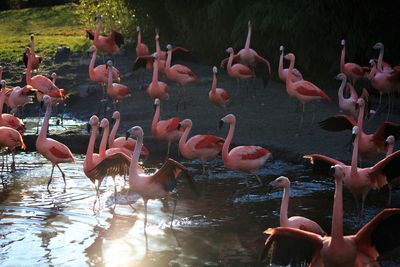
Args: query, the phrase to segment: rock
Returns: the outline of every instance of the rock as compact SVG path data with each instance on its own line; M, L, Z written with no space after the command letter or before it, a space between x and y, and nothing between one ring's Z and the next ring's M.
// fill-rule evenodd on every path
M55 56L55 62L58 63L64 62L68 60L71 53L70 48L66 46L62 46L64 47L58 47Z

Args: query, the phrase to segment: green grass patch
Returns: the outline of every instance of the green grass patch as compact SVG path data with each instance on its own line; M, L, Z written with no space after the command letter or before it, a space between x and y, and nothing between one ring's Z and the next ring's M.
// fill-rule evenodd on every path
M90 42L85 36L84 26L82 25L76 12L77 5L73 4L68 4L51 7L22 9L20 10L11 10L0 12L0 56L1 60L10 60L17 61L21 60L23 49L30 45L30 34L35 34L35 49L37 54L46 57L53 57L58 46L69 46L72 52L82 51L88 47Z

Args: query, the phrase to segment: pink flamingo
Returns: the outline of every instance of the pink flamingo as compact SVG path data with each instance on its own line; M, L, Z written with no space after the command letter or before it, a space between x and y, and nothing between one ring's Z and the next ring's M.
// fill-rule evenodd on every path
M307 218L299 216L295 216L288 218L288 208L290 192L290 179L284 176L280 176L273 181L269 183L269 187L274 188L283 188L283 193L280 210L280 227L288 227L300 229L311 232L315 233L322 236L326 235L323 229L315 222Z
M280 227L272 229L267 229L264 233L270 235L266 241L264 250L260 258L264 261L271 255L270 264L301 266L305 265L310 266L352 267L379 266L377 262L378 256L390 251L399 246L398 240L400 236L398 229L400 222L400 209L386 209L381 212L365 225L354 235L343 236L343 198L342 181L344 181L345 173L341 165L336 165L332 167L332 171L335 178L335 191L332 216L332 221L331 236L321 236L317 234L303 230L285 227Z
M147 92L152 99L158 98L162 101L168 100L169 98L168 90L168 85L164 82L158 80L159 70L159 60L156 55L154 58L153 67L153 73L152 80L148 87L147 88Z
M89 119L88 129L91 132L87 150L85 159L83 165L83 169L85 174L91 181L94 185L96 190L97 196L96 200L93 205L93 209L99 197L99 188L105 176L110 176L115 177L116 175L123 174L127 175L129 173L129 169L130 159L122 153L116 153L107 157L102 157L98 154L94 152L94 147L96 139L96 135L99 127L99 121L98 116L94 115Z
M117 103L121 101L125 98L130 97L131 95L127 86L117 83L113 83L112 80L113 80L112 75L112 61L108 59L107 63L108 69L108 80L107 93L112 99L114 103Z
M301 128L303 122L305 109L305 104L312 101L319 100L323 99L324 100L330 101L330 97L323 91L311 82L304 80L300 80L296 82L293 82L292 75L295 62L295 54L290 53L285 56L285 59L289 60L290 64L286 82L286 88L289 96L296 97L303 105L300 127Z
M398 176L392 176L390 168L395 168L396 164L400 164L400 151L395 153L390 156L383 159L371 167L363 168L358 168L358 149L360 137L358 127L354 126L352 131L353 137L353 150L351 164L350 166L343 163L335 159L325 156L317 154L307 155L303 157L309 158L316 168L320 168L326 175L326 171L323 166L334 166L332 165L340 166L344 176L343 181L345 185L353 194L358 204L358 199L361 198L361 208L360 217L362 220L365 199L371 189L378 189L383 187L389 181Z
M345 41L344 38L341 42L342 47L340 61L340 72L345 74L349 81L354 85L356 81L362 78L366 75L368 68L362 67L358 64L349 62L345 63L345 56L346 50Z
M385 142L385 146L387 150L386 157L390 156L393 153L394 149L395 141L396 141L394 136L393 135L389 135L391 136L388 136ZM391 205L392 191L392 187L400 184L400 176L398 177L391 179L393 180L388 181L388 192L389 196L388 197L388 205Z
M6 93L6 99L5 101L7 105L11 110L10 111L11 113L16 114L18 110L18 107L22 107L26 105L27 104L32 104L34 96L33 96L36 92L37 90L33 88L33 87L29 85L25 85L25 86L21 88L22 87L17 86L10 90Z
M136 27L137 35L137 43L135 51L136 51L136 56L138 57L142 56L149 55L149 51L148 46L144 43L142 43L141 31L139 26Z
M112 116L113 121L115 121L109 137L108 142L110 148L123 148L123 149L128 152L124 154L127 154L130 158L132 154L136 145L136 140L135 140L131 138L126 139L125 137L121 137L115 138L120 124L121 116L119 111L115 111ZM143 145L141 149L141 154L143 155L147 158L148 157L150 153L148 149Z
M153 118L151 130L153 135L155 139L169 142L168 143L168 146L166 158L170 157L169 156L171 143L179 140L183 132L177 129L180 122L180 117L174 117L167 120L159 120L160 116L160 101L157 97L154 102L155 110L154 116Z
M335 131L352 130L354 126L358 126L359 133L359 137L358 152L360 156L360 159L374 159L381 153L385 153L386 151L384 144L385 140L389 135L393 135L396 137L400 137L400 125L398 124L386 121L382 122L378 128L375 132L371 134L366 134L363 130L363 126L364 114L365 102L361 97L357 102L359 109L358 119L357 122L353 119L345 115L338 115L330 117L319 123L319 125L322 129L330 131Z
M225 167L230 170L236 170L240 171L254 174L258 181L260 186L262 185L262 181L256 174L257 170L264 166L267 160L273 156L270 151L262 147L258 146L238 146L229 151L229 147L233 138L236 122L236 118L233 114L229 114L221 119L220 124L220 128L225 123L229 124L229 131L224 143L222 150L222 156ZM246 175L246 185L249 189L249 183Z
M123 44L124 44L124 39L122 35L118 32L114 30L112 30L110 35L106 36L101 35L102 27L102 19L101 15L97 14L94 18L99 21L95 32L94 34L91 30L86 30L87 35L91 41L92 39L93 41L93 45L95 45L97 49L103 53L110 54L115 54L119 51L119 47Z
M383 43L379 42L373 46L374 49L379 50L378 60L377 63L377 67L379 71L384 72L391 72L393 69L390 64L384 61L383 62L384 51L384 47Z
M188 84L198 81L198 77L186 66L180 64L176 64L172 66L171 67L172 53L172 47L170 44L166 46L168 51L167 54L167 59L165 68L165 72L168 79L175 82L182 88L183 93L183 101L184 109L186 109L186 93L185 86ZM177 109L180 101L180 98L177 103Z
M91 62L90 60L89 69L89 74L90 80L94 82L98 82L103 84L107 84L108 82L108 69L106 64L102 64L95 67L94 66L96 61L97 49L95 45L93 45L89 48L88 53L92 53ZM112 67L112 80L115 81L119 82L121 77L122 76L120 71L114 67Z
M23 54L23 61L25 65L25 67L27 67L28 61L28 57L30 57L31 67L34 70L39 68L39 66L43 60L43 58L42 57L35 54L34 37L34 36L32 33L30 36L31 44L31 48L30 46L31 52L29 55L26 53L26 49L25 52Z
M209 92L209 98L211 102L212 103L216 106L222 107L226 110L226 106L230 101L230 97L229 93L225 90L221 88L217 88L217 76L218 70L216 66L214 66L212 70L213 70L213 77L211 89Z
M129 184L130 192L134 192L138 194L143 198L145 211L144 226L144 232L146 239L146 249L148 248L146 231L147 219L147 204L149 199L173 198L172 197L176 192L177 178L182 172L194 193L198 194L198 193L193 180L186 167L172 159L167 159L158 171L150 175L142 173L138 173L137 170L138 161L140 153L140 147L142 146L144 133L140 126L135 126L128 130L126 136L138 139L137 140L137 145L132 155L129 173ZM177 200L176 196L174 199L174 206L172 214L171 229L174 217Z
M12 161L11 168L12 172L15 172L16 168L15 167L15 152L17 147L20 147L25 150L26 146L20 133L16 130L12 128L5 126L0 126L0 148L2 149L6 149L12 153Z
M204 163L213 159L221 152L224 141L224 139L220 137L212 135L196 135L192 137L188 140L188 137L192 128L192 121L189 119L185 119L179 123L178 128L182 128L184 132L183 133L179 141L179 148L181 155L187 159L194 159L198 158L201 160L203 168L203 175L206 171L204 165Z
M252 25L250 21L248 23L248 32L245 44L245 47L238 52L234 57L234 62L239 62L249 67L254 71L255 67L256 67L257 63L261 63L267 67L268 69L268 75L267 77L267 72L263 70L261 73L261 77L262 77L264 84L264 88L266 85L268 80L268 76L269 78L271 74L271 69L269 61L262 57L258 55L258 54L254 49L250 48L251 35L252 29ZM223 60L221 62L221 68L229 59L227 58Z
M279 77L285 84L286 82L286 81L288 74L287 74L289 70L288 68L283 68L284 49L284 48L281 44L280 49L280 54L278 72ZM292 72L292 76L293 82L296 82L303 79L302 75L295 67Z
M25 129L24 122L23 124L22 120L15 116L10 114L3 114L3 106L5 101L6 95L6 84L5 80L1 80L0 105L0 126L6 126L14 129L21 133L24 133Z
M64 181L65 187L66 185L65 175L59 166L60 163L76 162L69 148L65 145L53 139L47 137L47 132L49 124L49 120L51 116L51 99L48 95L43 96L43 101L46 107L46 111L42 126L36 141L36 150L44 157L52 163L51 175L47 185L48 189L52 180L54 168L56 165L62 175Z

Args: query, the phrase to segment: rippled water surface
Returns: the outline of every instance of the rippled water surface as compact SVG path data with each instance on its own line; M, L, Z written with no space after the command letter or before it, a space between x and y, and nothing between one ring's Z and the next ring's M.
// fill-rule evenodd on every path
M264 229L279 225L279 208L282 191L268 193L266 187L245 191L244 175L224 170L221 160L216 160L207 165L209 176L201 175L200 166L197 162L183 162L193 173L201 192L201 197L195 197L183 182L179 189L179 200L173 224L174 231L170 229L172 207L164 207L159 200L149 201L147 233L148 239L148 250L146 254L146 240L143 231L144 210L142 201L137 195L128 195L123 177L116 180L118 192L114 201L114 184L111 178L106 179L101 186L101 199L92 210L96 196L93 185L85 176L82 169L83 155L76 155L76 164L60 164L67 177L66 189L57 168L49 192L46 187L52 166L41 156L35 153L20 153L16 156L17 172L12 174L4 170L0 187L0 266L84 266L88 265L107 266L263 266L258 260L265 237L262 233ZM266 184L280 175L285 175L292 179L291 200L289 204L289 215L304 215L319 222L326 231L330 233L330 225L334 184L332 179L313 177L309 168L280 161L269 162L260 172L260 176ZM345 191L345 201L344 229L347 234L355 233L359 228L353 197ZM386 206L387 190L372 193L367 199L365 215L367 221ZM382 266L400 266L400 254L398 250L381 260ZM395 189L393 197L394 206L400 206L400 191ZM152 172L158 166L146 164Z

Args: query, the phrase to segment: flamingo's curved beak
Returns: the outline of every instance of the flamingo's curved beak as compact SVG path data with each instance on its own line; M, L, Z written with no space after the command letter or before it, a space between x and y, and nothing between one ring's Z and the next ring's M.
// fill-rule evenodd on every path
M111 118L111 122L113 125L116 121L116 119L115 118Z
M354 143L355 139L357 134L353 133L351 139L351 143Z
M330 170L329 171L329 176L334 176L335 174L335 170L336 170L335 166L331 166Z
M221 129L224 124L224 121L222 120L219 121L219 127L218 125L219 129Z
M126 141L130 136L130 134L128 130L125 135Z
M155 103L154 107L154 111L156 111L157 105Z

